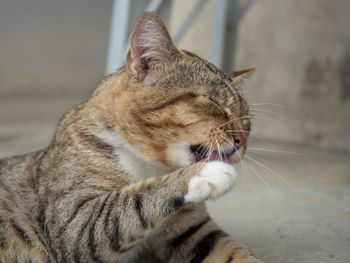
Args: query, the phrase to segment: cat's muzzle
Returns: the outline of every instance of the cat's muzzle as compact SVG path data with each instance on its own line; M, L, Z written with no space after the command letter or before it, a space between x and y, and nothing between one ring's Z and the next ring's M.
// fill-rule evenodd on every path
M231 158L237 150L238 149L233 147L228 150L224 151L220 151L211 149L209 147L198 144L196 145L191 145L190 149L193 154L195 162L202 162L221 161L227 163L231 163Z

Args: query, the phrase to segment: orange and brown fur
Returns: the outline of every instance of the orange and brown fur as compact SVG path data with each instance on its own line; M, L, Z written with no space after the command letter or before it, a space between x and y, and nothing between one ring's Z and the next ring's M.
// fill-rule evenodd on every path
M239 79L252 72L224 73L208 62L188 52L178 50L174 45L162 21L153 13L144 13L138 21L130 40L130 48L125 67L105 79L87 102L70 111L59 124L56 135L48 148L38 152L0 161L0 262L213 262L253 263L258 262L247 249L237 244L210 219L204 204L204 200L215 199L232 188L236 178L235 170L230 162L240 159L245 151L247 137L250 129L249 108L238 86Z

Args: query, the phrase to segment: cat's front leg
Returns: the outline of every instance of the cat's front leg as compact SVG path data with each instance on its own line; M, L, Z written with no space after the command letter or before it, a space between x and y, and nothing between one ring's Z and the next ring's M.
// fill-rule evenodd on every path
M186 207L182 209L170 218L152 234L146 238L144 247L137 262L143 262L142 259L152 257L159 262L177 263L175 262L190 263L202 262L205 263L263 263L256 259L248 249L232 240L228 234L218 227L216 223L212 220L208 214L204 204L199 204ZM147 262L154 262L154 260L144 261Z
M148 204L145 199L149 200L153 203L153 207L161 208L161 211L148 206L147 211L143 211L139 222L145 226L152 225L154 230L146 238L142 244L129 251L134 256L136 250L139 255L137 262L145 262L145 259L156 255L161 262L202 262L209 254L211 257L215 254L217 243L221 249L223 247L226 249L225 254L216 255L216 261L207 261L210 262L226 262L230 257L231 250L236 254L239 247L235 244L231 248L228 235L218 228L209 216L204 205L203 201L210 199L214 199L227 192L234 184L236 180L236 173L234 168L227 164L220 162L212 162L204 164L197 164L191 167L183 169L172 174L166 176L154 178L140 183L143 187L149 188L151 182L152 188L158 189L158 193L150 199L146 191L142 193L143 197L142 208L145 210ZM135 191L140 192L136 186L133 187ZM135 262L135 260L128 260L125 262ZM246 249L241 248L240 254ZM155 251L149 254L151 248ZM166 211L165 216L160 215ZM219 260L225 257L225 261ZM152 259L146 262L152 262ZM142 248L145 243L146 247ZM177 204L175 208L173 204Z
M155 177L149 179L126 187L120 192L116 206L116 211L112 213L118 217L119 227L119 231L123 231L124 240L139 240L152 230L159 226L170 216L182 208L188 206L201 203L206 200L210 199L214 199L225 193L232 188L236 180L236 173L234 168L227 164L220 162L212 162L208 163L198 163L186 168L181 169L165 176ZM113 224L113 220L107 222ZM128 225L127 229L124 225Z
M172 215L160 226L146 238L144 249L139 249L141 261L146 258L154 256L159 262L174 262L193 263L197 262L230 263L261 263L261 261L257 260L247 248L237 243L230 238L228 234L221 230L208 214L205 206L202 201L209 199L214 199L224 193L231 188L236 179L235 171L233 167L222 163L215 162L204 165L198 174L190 178L187 192L184 197L184 201L188 204Z
M56 213L67 213L58 223L56 218L51 218L54 214L47 214L47 222L56 222L50 226L52 239L59 258L66 261L79 260L83 262L109 262L121 259L136 246L150 233L157 228L175 213L183 208L200 203L207 199L216 198L230 189L236 180L236 176L234 168L226 164L217 162L198 163L163 176L150 178L144 181L128 185L99 195L90 193L92 188L78 189L73 200L70 194L61 198L55 203Z
M213 245L209 246L212 250L207 252L205 247L198 248L197 254L192 257L191 263L197 262L210 263L263 263L263 262L255 258L251 251L247 248L239 244L232 240L227 236L222 238L219 240L212 240L212 244ZM204 253L208 255L204 258L201 256ZM207 237L211 234L207 234L206 238Z
M141 240L152 230L156 229L170 217L178 211L184 208L199 204L208 199L214 199L225 193L232 188L236 180L236 173L234 168L227 164L220 162L211 162L209 163L198 163L186 168L181 169L167 175L159 177L154 177L142 182L127 187L120 193L118 209L120 235L123 236L122 241L130 240L132 242L127 247L131 249L133 244L138 244L137 240ZM122 243L120 247L125 247ZM122 232L123 229L127 230Z

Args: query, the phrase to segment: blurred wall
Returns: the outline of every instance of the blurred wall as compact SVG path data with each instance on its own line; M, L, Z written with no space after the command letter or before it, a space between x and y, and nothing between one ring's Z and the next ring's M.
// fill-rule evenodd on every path
M253 132L259 139L269 139L302 143L350 151L350 15L350 0L301 0L287 1L269 0L259 1L255 0L238 25L228 25L228 30L233 30L237 28L236 45L231 47L235 50L235 69L241 69L255 67L257 72L244 86L252 103L272 103L253 106L260 110L253 113L257 115ZM198 19L180 44L180 48L194 50L204 57L209 58L209 47L213 1L209 1ZM174 25L187 12L188 3L193 1L179 0L174 3ZM231 9L230 16L234 13ZM281 104L282 106L270 104Z
M0 0L0 88L1 95L17 93L21 96L30 93L69 93L89 93L96 85L104 73L108 42L110 21L113 0L96 1L92 0L29 0Z
M36 150L47 146L53 136L58 122L64 113L87 98L103 77L107 52L110 22L112 10L112 0L97 1L91 0L1 0L0 7L0 158Z
M211 38L212 22L212 17L213 13L214 1L210 0L207 0L201 11L186 32L177 47L184 49L195 52L198 55L206 59L209 59L210 53ZM190 13L192 9L198 1L196 0L172 0L172 9L170 25L169 30L170 30L170 34L174 37L184 21Z

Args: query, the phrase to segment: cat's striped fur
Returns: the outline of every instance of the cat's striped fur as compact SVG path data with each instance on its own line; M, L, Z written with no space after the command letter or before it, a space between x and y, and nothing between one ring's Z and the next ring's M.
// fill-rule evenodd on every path
M228 262L243 263L258 262L247 249L237 244L215 224L208 214L203 202L208 199L214 199L231 189L236 179L235 169L230 165L220 161L196 162L190 150L190 144L199 144L217 151L217 146L221 145L222 154L233 146L222 138L233 138L227 130L234 130L246 140L250 129L249 108L236 82L245 73L232 76L219 70L209 63L190 53L175 48L162 21L153 13L145 13L139 20L130 41L130 49L126 66L104 80L88 101L69 112L60 123L55 136L48 148L38 152L0 161L0 262L120 262ZM245 145L232 158L244 153Z

